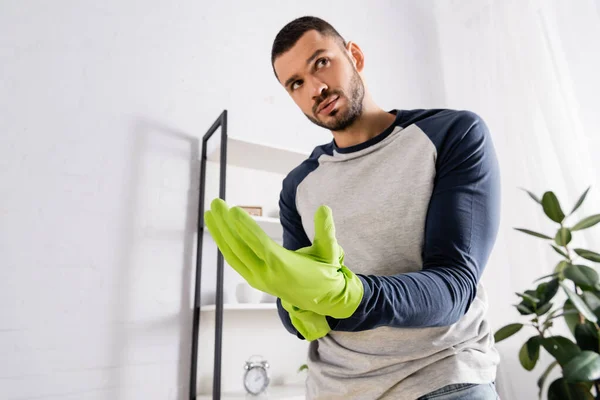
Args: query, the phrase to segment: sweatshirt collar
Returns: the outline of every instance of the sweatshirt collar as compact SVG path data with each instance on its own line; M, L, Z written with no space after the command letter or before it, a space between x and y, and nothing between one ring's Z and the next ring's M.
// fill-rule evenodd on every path
M353 153L367 148L376 144L380 142L390 135L398 125L400 125L401 112L397 109L393 109L388 112L396 116L395 120L390 126L380 133L372 138L366 141L352 146L341 148L336 145L335 138L332 142L334 151L340 154L344 154Z

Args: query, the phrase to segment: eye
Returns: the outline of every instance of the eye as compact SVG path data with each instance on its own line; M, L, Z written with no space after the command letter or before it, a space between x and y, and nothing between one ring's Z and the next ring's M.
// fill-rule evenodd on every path
M329 59L325 57L321 58L319 58L315 63L317 69L328 64L329 64ZM301 80L297 80L290 84L290 90L293 91L299 88L299 86L304 82Z
M317 60L316 63L317 66L321 65L323 66L328 64L329 62L328 58L321 58Z
M300 80L296 80L298 81L294 81L290 86L290 87L292 91L296 89L297 89L297 84L299 85L303 82Z

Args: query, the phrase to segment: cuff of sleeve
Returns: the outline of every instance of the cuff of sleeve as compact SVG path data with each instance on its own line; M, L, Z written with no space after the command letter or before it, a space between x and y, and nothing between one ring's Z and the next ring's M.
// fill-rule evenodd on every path
M345 331L353 331L357 330L358 325L365 317L368 302L372 293L371 287L365 277L359 274L356 274L363 284L364 292L360 303L353 315L344 319L339 319L329 316L325 316L332 330Z

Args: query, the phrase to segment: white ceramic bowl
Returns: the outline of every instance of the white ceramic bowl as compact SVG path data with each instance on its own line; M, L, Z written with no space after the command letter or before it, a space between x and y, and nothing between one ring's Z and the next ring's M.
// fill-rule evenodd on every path
M254 288L245 282L242 282L237 285L236 290L236 297L238 302L244 304L253 304L260 303L264 293Z

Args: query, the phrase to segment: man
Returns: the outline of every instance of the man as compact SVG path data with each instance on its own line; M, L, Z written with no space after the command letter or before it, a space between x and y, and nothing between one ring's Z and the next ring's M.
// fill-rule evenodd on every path
M492 332L486 318L486 294L479 282L498 231L500 187L498 166L492 141L485 123L473 112L442 109L385 111L374 103L363 80L365 56L356 42L346 42L330 24L316 17L301 17L287 24L276 36L272 49L272 66L278 80L310 121L332 132L332 142L315 148L309 158L287 175L283 182L279 201L284 247L273 246L242 214L219 203L206 216L206 223L228 262L254 286L277 296L278 313L289 333L310 341L308 358L307 399L497 399L494 383L499 356L494 347Z

